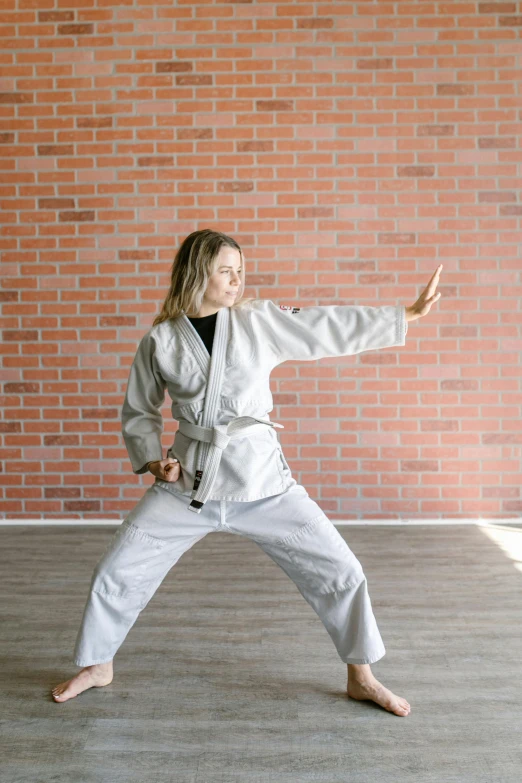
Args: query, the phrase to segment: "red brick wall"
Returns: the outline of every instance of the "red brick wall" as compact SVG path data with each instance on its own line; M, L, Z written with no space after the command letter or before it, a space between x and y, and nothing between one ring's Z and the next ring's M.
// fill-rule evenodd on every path
M279 436L294 474L332 518L518 517L521 513L521 334L520 67L522 11L520 2L362 2L352 2L83 4L57 11L53 2L4 4L1 16L2 283L3 386L1 512L4 517L121 517L141 496L153 477L133 475L120 432L120 411L130 363L141 335L148 329L168 286L168 272L178 243L194 229L213 226L234 236L245 250L249 275L247 293L290 304L412 304L442 261L441 300L424 319L410 323L406 346L321 362L284 364L272 375L276 406L270 417L286 426ZM166 399L164 451L176 431Z

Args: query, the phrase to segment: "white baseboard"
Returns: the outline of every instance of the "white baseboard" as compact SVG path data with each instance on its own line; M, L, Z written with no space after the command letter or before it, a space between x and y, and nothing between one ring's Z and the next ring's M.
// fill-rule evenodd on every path
M504 525L522 525L522 516L509 518L444 518L392 519L352 520L330 519L335 526L404 526L429 525L476 525L481 526ZM123 519L86 519L48 518L21 518L19 519L0 519L0 526L76 526L86 527L91 526L119 526Z

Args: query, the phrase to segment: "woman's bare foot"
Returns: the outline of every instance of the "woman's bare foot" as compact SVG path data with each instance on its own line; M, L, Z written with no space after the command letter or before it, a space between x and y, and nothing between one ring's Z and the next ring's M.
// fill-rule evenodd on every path
M347 692L348 696L357 700L372 700L387 710L399 716L407 716L410 712L411 708L408 702L403 698L396 695L380 683L370 671L369 665L354 666L358 673L349 670L352 665L348 664L348 677Z
M75 676L69 680L62 683L52 689L52 693L54 700L60 703L77 696L78 694L91 687L99 687L107 685L112 682L113 676L113 664L111 660L109 663L98 664L85 667Z

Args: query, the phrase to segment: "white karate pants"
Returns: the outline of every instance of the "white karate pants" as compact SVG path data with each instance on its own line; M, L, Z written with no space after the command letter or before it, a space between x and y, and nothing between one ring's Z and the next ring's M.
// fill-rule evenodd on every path
M74 652L74 663L81 667L111 661L138 617L172 567L187 550L209 533L220 531L245 536L259 545L290 578L321 620L332 640L342 661L359 664L376 662L386 654L373 612L362 567L336 528L302 485L296 484L280 494L252 501L240 502L208 500L199 515L188 510L188 499L156 483L150 486L116 531L94 569Z

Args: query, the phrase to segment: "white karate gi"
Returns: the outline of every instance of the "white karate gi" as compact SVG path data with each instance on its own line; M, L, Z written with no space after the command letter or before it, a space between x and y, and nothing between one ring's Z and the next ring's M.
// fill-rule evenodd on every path
M111 660L139 614L180 556L209 532L218 530L244 535L257 543L287 574L319 616L344 663L373 663L386 653L374 616L362 567L338 531L303 487L294 480L283 454L268 412L273 408L268 379L273 368L286 360L310 360L354 354L367 350L404 345L407 328L404 306L313 306L305 308L278 306L270 300L256 300L241 308L223 308L218 310L211 358L201 338L186 316L152 327L140 341L130 372L122 413L122 431L134 473L145 473L147 461L163 459L161 440L163 422L160 409L167 389L172 400L172 416L181 423L167 455L179 459L182 474L177 482L156 481L122 522L95 568L75 647L74 662L81 667Z

